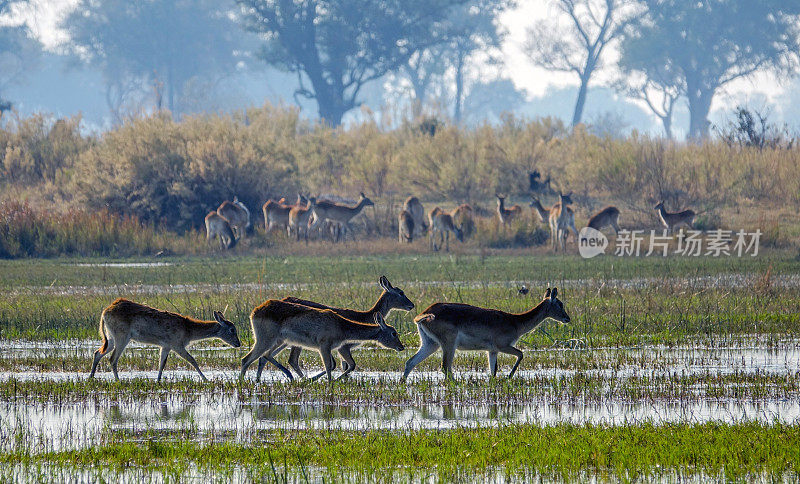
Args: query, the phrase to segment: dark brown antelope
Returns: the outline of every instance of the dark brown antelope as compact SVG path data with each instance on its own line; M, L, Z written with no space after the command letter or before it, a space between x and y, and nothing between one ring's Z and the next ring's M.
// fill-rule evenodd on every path
M446 243L446 251L449 251L449 233L453 232L459 242L463 242L464 239L462 230L454 225L452 217L449 213L445 212L437 206L429 212L430 234L430 240L431 248L434 252L440 250L442 245ZM438 248L435 241L436 234L439 234L440 239Z
M695 216L696 216L695 212L689 209L679 212L673 213L667 212L664 206L664 201L660 201L654 208L657 212L662 223L670 234L672 233L675 228L680 226L685 225L692 229Z
M414 196L410 196L404 201L403 210L410 213L414 222L415 236L420 236L425 234L429 228L427 222L426 224L424 207L418 198Z
M398 216L398 242L403 243L403 242L412 243L415 229L415 223L414 218L411 213L406 210L402 210Z
M214 211L208 213L205 219L205 225L207 233L207 241L210 243L215 237L219 237L220 248L231 249L236 245L237 240L233 231L227 219Z
M330 309L319 309L277 300L269 300L253 310L250 317L255 342L250 352L243 358L240 378L243 378L248 367L263 355L267 360L286 375L290 380L294 380L291 372L273 358L287 346L296 346L318 351L323 362L328 381L332 381L333 358L331 351L346 344L373 341L387 348L402 351L404 347L395 329L386 323L380 313L374 313L374 325L363 324L345 318Z
M493 309L487 309L460 303L435 303L415 318L422 345L417 353L407 361L402 379L405 380L413 369L421 362L441 347L443 356L442 369L447 378L452 378L452 366L456 350L475 350L488 352L489 369L492 376L496 376L497 366L497 353L504 353L516 356L517 359L508 376L512 378L523 358L523 353L514 346L521 336L535 329L548 317L563 323L569 323L570 319L557 295L557 288L548 289L541 303L527 312L516 314Z
M391 310L396 309L407 311L413 310L415 305L404 293L401 288L393 287L385 276L381 276L379 284L383 291L374 305L368 311L360 311L351 309L334 307L294 297L285 297L282 301L311 307L319 309L330 309L345 318L363 324L374 324L374 315L379 314L386 319ZM357 367L350 351L359 344L345 344L337 349L342 359L343 374L338 379L344 378ZM299 358L302 348L292 346L288 362L290 366L301 377L305 376L299 364ZM261 373L267 361L263 356L259 361L256 381L260 380ZM326 373L322 372L311 378L315 380ZM333 367L337 366L333 360Z
M157 381L160 381L170 351L174 351L194 367L203 379L207 380L196 361L188 352L186 347L193 342L217 337L236 349L241 345L236 328L233 323L225 319L219 311L214 312L215 321L204 321L157 309L120 298L104 309L100 321L100 334L103 340L102 346L94 354L94 358L89 378L93 378L100 360L111 351L110 362L114 377L118 380L117 362L131 340L161 347L159 368Z
M244 238L251 225L250 218L250 212L244 204L238 200L238 197L234 197L232 202L226 200L217 208L217 213L227 219L237 238Z
M620 230L618 223L620 212L615 206L608 206L590 218L588 222L587 226L593 229L600 231L605 227L610 226L614 229L616 235Z

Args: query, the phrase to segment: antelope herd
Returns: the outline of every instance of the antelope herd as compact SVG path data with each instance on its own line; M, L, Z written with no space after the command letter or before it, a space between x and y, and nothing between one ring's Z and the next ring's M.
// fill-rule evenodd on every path
M372 308L366 311L339 308L293 297L268 300L251 311L250 323L254 341L252 348L242 359L239 377L243 379L248 368L258 360L257 382L267 362L279 370L290 380L294 379L292 372L275 358L286 348L291 348L288 364L299 377L306 377L298 362L302 349L313 350L319 354L325 370L311 379L325 375L332 382L335 366L333 352L337 350L342 359L342 373L337 380L349 375L357 366L350 351L366 341L401 352L406 349L395 328L385 322L385 318L393 308L409 312L416 307L400 288L392 286L384 275L379 280L382 293ZM446 378L453 378L452 367L456 350L487 351L491 377L497 376L497 353L511 354L517 358L508 376L513 377L523 358L523 352L514 346L521 337L537 328L549 317L564 325L571 321L555 288L547 288L542 301L524 313L511 313L459 303L435 303L414 318L421 341L420 349L406 362L401 381L405 380L414 368L438 349L442 348L442 370ZM215 321L203 321L119 298L102 311L99 330L103 345L94 353L89 379L93 378L101 359L110 352L110 363L114 378L119 379L117 366L120 356L131 340L161 347L157 381L161 380L169 353L174 351L185 360L207 381L198 364L185 348L192 342L216 337L236 349L241 346L236 326L218 311L214 312Z
M301 236L307 244L311 233L323 238L327 233L333 242L346 241L348 234L355 240L349 223L367 207L374 206L374 202L362 192L357 202L336 201L321 197L306 196L298 193L295 204L287 204L285 199L267 201L262 208L266 233L270 234L274 229L285 230L288 237L299 241ZM413 243L414 239L428 234L431 251L449 250L450 234L461 243L471 235L478 212L468 204L462 204L448 212L437 205L427 213L418 196L408 196L397 215L398 243ZM530 205L533 218L549 227L552 252L565 251L570 232L579 240L579 233L575 223L572 194L549 189L549 180L546 187L558 197L552 206L546 208L536 196L531 197ZM209 213L204 220L209 243L217 237L221 248L230 249L251 230L250 212L244 204L235 197L233 201L224 201L217 210ZM691 230L696 214L693 210L669 213L661 200L654 208L659 220L671 235L676 228L686 225ZM511 225L526 218L521 205L506 206L506 196L496 194L497 205L495 213L498 226L505 234ZM587 227L599 231L610 226L617 235L621 230L619 225L620 209L608 205L588 219Z

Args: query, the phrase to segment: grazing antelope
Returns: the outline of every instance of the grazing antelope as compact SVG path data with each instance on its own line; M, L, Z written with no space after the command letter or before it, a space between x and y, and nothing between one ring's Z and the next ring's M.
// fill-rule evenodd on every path
M227 219L237 238L243 238L249 230L251 225L250 218L250 213L246 206L235 196L233 202L225 201L217 208L217 213Z
M415 226L415 222L411 213L406 210L402 210L398 216L398 241L401 243L405 241L412 244Z
M361 192L359 202L354 206L350 206L339 204L325 200L318 200L313 197L309 197L309 204L313 213L312 220L309 230L316 230L324 221L329 221L337 225L341 229L336 231L334 242L339 242L340 231L344 231L346 240L347 227L349 222L367 206L374 206L374 203Z
M506 228L509 223L513 220L520 217L522 213L522 208L518 205L514 205L508 209L505 208L505 197L501 197L500 195L496 194L497 200L497 212L500 222L504 229Z
M693 229L693 224L696 213L689 209L675 213L668 213L664 206L664 201L660 201L654 208L657 212L662 223L671 235L674 228L682 225L686 225L691 229Z
M403 210L409 212L413 219L416 232L415 235L420 236L425 234L429 228L427 222L426 224L424 207L418 198L414 196L410 196L404 201Z
M384 318L394 309L409 311L413 310L415 306L400 288L393 287L385 276L381 276L379 284L383 291L374 305L367 312L329 306L314 302L293 297L284 297L282 301L311 307L319 309L329 309L337 313L338 315L358 323L374 325L374 315L379 314ZM357 367L350 351L359 344L346 344L339 347L338 351L342 358L343 374L336 379L344 378ZM299 364L299 358L302 348L292 346L288 362L300 377L305 376ZM261 357L259 362L256 380L259 381L263 368L267 362L266 358ZM312 378L314 381L326 373L322 372ZM332 369L336 367L334 359Z
M243 358L240 378L243 378L248 367L263 355L265 359L284 373L289 379L293 380L291 372L273 358L288 345L301 347L318 351L322 359L328 379L332 381L333 358L331 354L332 350L347 344L374 341L387 348L402 351L404 347L395 329L386 323L380 313L373 314L375 325L362 324L345 318L330 309L319 309L277 300L269 300L254 309L250 317L255 342L250 352Z
M110 363L115 379L119 380L117 367L117 363L122 353L131 340L156 345L161 347L159 368L157 381L160 381L170 351L174 351L194 367L203 379L207 381L194 358L188 353L186 346L196 341L213 338L218 338L236 349L241 346L236 328L233 323L225 319L219 311L214 312L215 321L204 321L157 309L120 298L103 310L100 321L100 334L103 340L102 346L95 352L92 367L89 378L93 378L100 360L111 350Z
M588 222L587 226L598 231L607 226L611 226L617 235L620 230L618 223L620 212L615 206L608 206L590 218Z
M571 193L567 195L559 192L559 202L553 205L549 212L549 223L553 250L557 251L558 244L560 243L562 252L566 250L566 240L568 236L568 230L571 229L574 233L577 239L578 233L574 221L574 212L566 205L571 202Z
M430 234L430 243L433 251L438 251L444 242L446 245L446 249L449 253L449 233L453 231L458 241L463 242L463 231L454 225L452 217L449 213L445 212L437 206L429 212ZM437 233L440 235L440 245L437 247L435 243L435 237Z
M461 204L450 212L450 214L455 226L461 230L465 238L470 235L474 229L473 210L469 204Z
M210 211L205 218L205 225L207 233L207 241L210 243L215 237L219 237L220 248L231 249L236 245L237 240L233 231L227 219L214 211Z
M442 368L446 378L452 378L452 366L456 349L488 351L489 369L492 376L496 376L497 366L497 353L504 353L516 356L517 360L507 377L512 378L523 358L523 352L513 346L522 336L535 329L548 317L552 318L562 323L569 323L570 319L557 295L557 288L548 288L541 303L527 312L516 314L493 309L487 309L460 303L435 303L415 318L421 340L421 346L417 353L407 361L402 379L404 381L415 367L440 347L443 353Z

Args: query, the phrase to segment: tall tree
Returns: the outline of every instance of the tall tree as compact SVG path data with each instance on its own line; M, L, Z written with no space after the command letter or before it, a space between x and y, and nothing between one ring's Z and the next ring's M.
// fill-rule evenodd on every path
M661 121L667 139L673 139L672 125L674 109L684 94L679 81L672 71L665 69L659 69L655 67L646 73L637 72L628 68L625 64L620 64L621 74L619 79L612 84L615 89L631 98L643 101L654 115Z
M625 68L642 72L650 79L658 79L661 72L669 72L674 80L667 84L673 84L687 97L690 114L689 137L699 140L708 136L709 128L708 116L714 95L723 86L736 79L747 77L758 71L769 69L782 73L788 73L793 69L797 54L800 50L799 26L800 3L780 0L700 0L689 2L681 0L644 0L647 12L630 28L621 45L621 63Z
M499 64L499 50L506 33L496 20L500 13L514 4L512 0L473 0L465 4L453 7L441 26L442 33L441 42L412 56L402 68L402 72L412 85L416 110L426 102L430 89L436 85L444 86L448 81L452 81L453 119L460 123L463 113L463 101L468 92L467 69L473 61L483 64Z
M29 2L25 0L0 0L0 115L4 111L11 109L12 101L3 98L2 91L18 80L26 70L30 69L41 50L41 46L32 36L30 31L26 25L13 24L10 18L14 13L14 8L23 7Z
M132 84L155 90L156 108L161 108L162 97L166 99L166 107L173 113L180 112L179 99L186 82L194 76L220 76L235 68L234 51L238 44L236 25L225 10L233 8L234 4L209 0L81 0L72 12L61 23L69 35L69 47L81 60L102 70L107 82L109 103L122 97Z
M264 35L266 41L260 56L267 62L297 74L300 86L294 95L317 101L320 117L332 125L340 125L343 115L360 104L359 94L364 85L397 69L407 61L414 53L440 42L442 31L439 25L446 17L450 6L463 3L467 0L237 0L244 12L245 28Z
M603 57L610 44L618 39L635 13L636 2L632 0L553 0L556 8L567 22L566 27L561 24L558 18L539 21L533 27L529 28L525 45L529 57L534 64L549 70L573 73L578 76L580 84L572 121L573 127L581 122L590 80L597 70L603 67Z

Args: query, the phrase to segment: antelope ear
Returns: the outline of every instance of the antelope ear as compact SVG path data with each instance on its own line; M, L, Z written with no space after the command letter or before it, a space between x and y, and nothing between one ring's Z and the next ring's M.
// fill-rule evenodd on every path
M384 319L380 313L375 313L374 316L374 320L377 325L382 329L386 329L388 327L387 326Z
M381 287L385 289L386 290L391 290L393 287L386 276L382 275L379 282L380 282Z
M221 324L228 324L228 321L224 319L222 313L218 311L214 311L213 315L214 315L215 320Z
M557 288L553 288L551 293L550 298L551 300L555 300L557 297Z
M544 298L545 299L549 299L551 294L551 289L549 288L547 288Z

